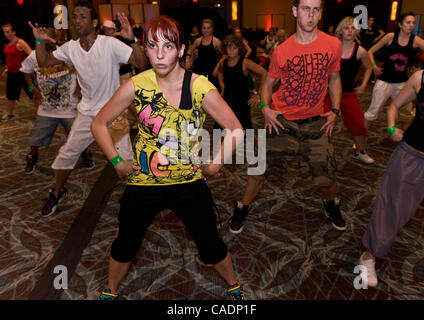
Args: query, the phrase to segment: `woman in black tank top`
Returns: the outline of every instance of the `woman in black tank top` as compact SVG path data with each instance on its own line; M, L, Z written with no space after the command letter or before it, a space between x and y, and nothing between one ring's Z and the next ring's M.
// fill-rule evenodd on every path
M202 25L201 29L202 33L202 37L196 39L190 47L187 52L186 57L186 68L189 69L192 67L194 73L206 76L214 85L218 84L216 79L212 74L221 54L220 48L221 46L221 41L217 38L213 36L213 21L209 19L202 20ZM190 58L191 54L197 49L197 57L193 63L193 66L191 66Z
M369 50L369 54L373 67L375 75L379 78L374 86L371 104L365 114L365 124L368 129L372 121L377 119L380 108L385 104L389 97L394 99L408 79L407 70L408 66L415 56L414 49L418 48L424 51L424 40L413 34L415 26L415 17L414 13L407 13L401 15L398 22L399 30L394 33L389 33L385 36ZM379 67L374 60L374 53L383 48L385 48L384 56L385 55L383 68ZM408 119L411 113L412 105L410 105L401 111L401 116L407 124L405 126L409 125Z
M243 40L233 34L226 37L223 42L223 49L228 57L220 62L217 67L217 75L221 89L221 93L228 104L238 118L244 129L253 129L250 116L250 106L258 104L260 102L257 95L250 96L249 73L253 72L261 78L261 84L265 81L267 73L265 69L248 59L244 58L246 53L246 49ZM214 128L220 128L216 124Z
M355 144L355 149L353 158L366 164L371 164L375 162L365 151L366 136L367 132L364 123L364 118L361 106L359 102L358 98L365 90L372 72L372 66L366 50L355 42L355 34L357 30L354 25L355 18L351 17L345 17L339 24L336 29L336 34L342 44L342 54L340 74L342 85L341 113L344 124L353 137ZM362 64L366 70L361 85L357 87L355 84L355 79ZM326 110L331 108L331 102L328 95L326 99Z
M359 264L366 268L367 278L362 280L367 282L368 286L376 286L378 282L375 266L376 257L383 259L387 258L396 236L400 230L412 217L424 199L424 77L424 71L419 71L412 75L402 90L387 109L387 132L393 141L400 142L393 152L384 175L375 201L372 216L362 240L366 250L359 259ZM411 126L404 132L395 126L398 110L404 105L411 102L417 98L417 110L415 118Z

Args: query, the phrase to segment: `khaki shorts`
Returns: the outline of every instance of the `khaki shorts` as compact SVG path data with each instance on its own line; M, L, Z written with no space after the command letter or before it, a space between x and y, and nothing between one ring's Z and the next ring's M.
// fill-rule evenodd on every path
M283 175L284 171L288 166L288 162L294 158L297 159L299 172L302 178L309 180L316 185L326 187L331 186L336 180L337 165L335 160L333 147L329 140L329 137L325 136L325 130L321 131L320 128L325 124L325 119L321 118L318 120L300 124L293 121L286 120L282 116L278 116L278 119L287 130L283 131L280 128L280 133L278 136L274 131L271 135L267 133L266 146L266 170L263 175L255 176L251 176L257 179L265 179L270 175Z

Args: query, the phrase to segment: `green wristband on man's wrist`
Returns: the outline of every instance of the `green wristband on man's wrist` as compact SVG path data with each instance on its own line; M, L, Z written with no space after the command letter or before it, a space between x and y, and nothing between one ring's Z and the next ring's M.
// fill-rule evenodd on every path
M35 87L35 84L34 83L30 85L29 84L28 89L31 93L32 91Z
M267 106L269 107L269 104L268 104L261 102L258 107L258 108L261 112L263 108Z
M122 162L124 160L118 155L110 159L109 160L114 167L118 164Z
M41 44L39 45L45 44L45 40L37 39L35 39L36 43Z
M397 128L395 125L387 129L387 132L390 137L396 132L396 128Z

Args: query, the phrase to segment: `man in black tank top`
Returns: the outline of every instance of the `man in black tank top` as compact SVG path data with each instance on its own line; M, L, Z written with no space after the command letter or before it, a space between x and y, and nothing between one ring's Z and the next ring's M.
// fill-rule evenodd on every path
M407 68L414 55L414 49L419 48L424 51L424 40L413 34L415 26L415 17L414 13L401 14L399 21L399 30L394 33L390 33L385 36L369 50L370 59L373 65L375 75L379 77L374 86L371 104L364 115L365 119L365 124L368 129L372 121L378 119L378 112L390 97L394 99L408 79ZM374 53L384 47L386 48L384 65L382 69L376 65L374 58ZM408 123L408 113L411 114L412 106L411 104L401 117Z
M405 87L389 106L387 113L387 120L388 134L395 142L400 142L392 155L381 183L375 202L372 215L366 231L363 237L363 243L367 250L360 256L359 263L366 268L367 273L362 273L363 282L371 286L376 286L378 281L375 269L375 258L386 259L391 249L394 239L399 231L412 217L424 198L424 76L424 71L418 71L410 78ZM417 97L417 111L412 125L404 132L395 126L396 117L399 108L415 99Z

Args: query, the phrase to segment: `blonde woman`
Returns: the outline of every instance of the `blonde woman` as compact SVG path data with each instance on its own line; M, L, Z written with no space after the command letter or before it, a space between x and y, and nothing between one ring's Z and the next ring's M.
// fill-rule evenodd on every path
M353 17L346 17L338 25L335 32L337 37L342 42L342 54L340 75L342 83L341 116L346 127L353 137L355 144L354 159L367 164L371 164L375 162L365 151L367 130L364 124L364 116L358 98L365 90L372 72L372 66L367 52L363 47L358 45L355 41L355 36L358 30L355 27ZM359 87L355 85L355 79L361 65L365 67L366 71ZM326 96L326 108L331 109L331 101L329 95Z

